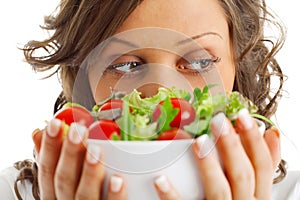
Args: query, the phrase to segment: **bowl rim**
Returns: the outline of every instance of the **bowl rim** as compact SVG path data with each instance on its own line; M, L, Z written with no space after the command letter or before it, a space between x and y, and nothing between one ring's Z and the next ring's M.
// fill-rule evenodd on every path
M109 142L113 143L117 143L123 145L123 143L126 144L131 143L134 145L138 145L143 144L143 145L147 144L160 143L162 143L160 144L173 142L180 143L184 143L193 141L197 139L199 137L195 137L195 138L188 139L184 139L166 140L106 140L92 139L88 139L88 142L99 143L103 143L97 141L106 141L105 143ZM265 124L262 120L254 118L258 126L259 133L263 136L266 129L266 125Z

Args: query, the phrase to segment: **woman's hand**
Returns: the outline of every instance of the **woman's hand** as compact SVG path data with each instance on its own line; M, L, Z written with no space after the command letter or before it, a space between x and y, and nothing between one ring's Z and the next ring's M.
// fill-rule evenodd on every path
M39 169L38 178L41 199L48 200L61 199L65 200L82 199L101 199L101 190L104 177L104 167L100 161L102 156L100 146L92 145L86 143L88 135L88 130L86 127L76 123L71 124L68 134L64 135L62 122L57 119L52 119L43 131L35 131L33 135L33 140L35 144L35 149L37 153L38 171ZM126 199L126 193L124 181L121 177L115 175L111 177L107 197L108 200L118 199L119 200Z
M257 125L246 109L239 112L235 130L223 113L216 114L211 123L211 127L214 137L214 142L206 135L199 137L193 145L193 149L197 165L206 195L206 199L270 199L273 176L274 172L280 161L279 138L279 133L276 128L272 128L266 131L263 138L259 132ZM159 195L162 200L173 199L181 199L165 176L157 178L154 185Z

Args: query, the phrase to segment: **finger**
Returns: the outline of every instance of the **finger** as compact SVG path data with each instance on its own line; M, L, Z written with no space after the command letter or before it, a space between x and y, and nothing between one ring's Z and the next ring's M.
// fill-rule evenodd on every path
M117 175L112 175L110 179L109 186L107 194L107 200L123 200L127 199L126 186L124 181L123 178Z
M76 198L74 199L86 199L84 200L93 199L100 199L101 192L101 188L104 177L104 168L102 164L100 163L101 157L101 147L98 145L92 144L88 144L86 153L85 158L83 169L81 176L80 182L76 193Z
M240 140L238 134L236 134L230 122L226 117L224 113L220 113L213 117L211 121L210 127L215 139L219 154L222 162L224 166L224 170L230 185L233 199L250 199L254 194L254 184L255 184L253 168L242 145Z
M39 171L38 175L38 179L40 187L40 193L41 199L55 199L54 180L54 176L56 167L59 157L62 144L62 125L61 121L57 119L52 119L48 124L42 135L42 140L40 150L38 166Z
M197 138L196 142L193 145L193 151L195 159L198 169L203 185L204 190L206 195L206 199L231 199L231 192L229 184L223 172L223 170L218 159L216 151L214 142L210 139L208 135L205 134Z
M163 175L158 177L157 177L154 182L155 190L156 188L157 193L161 200L179 200L181 199L179 195L176 190L175 190L170 182L167 178L167 177Z
M75 199L75 195L77 186L79 182L80 175L82 170L84 156L86 151L84 144L86 140L88 131L86 127L77 123L72 123L68 132L67 139L64 140L62 148L60 157L57 166L54 179L55 183L55 188L56 194L58 199Z
M279 130L275 127L272 127L266 131L264 135L264 138L267 145L269 149L273 162L273 170L275 171L277 168L281 160L280 145L280 134Z
M267 145L263 138L259 132L258 127L256 123L253 118L249 114L248 109L243 109L238 113L238 117L236 123L242 143L254 168L256 185L255 190L255 196L259 199L269 199L271 194L271 190L273 177L273 164L271 156Z

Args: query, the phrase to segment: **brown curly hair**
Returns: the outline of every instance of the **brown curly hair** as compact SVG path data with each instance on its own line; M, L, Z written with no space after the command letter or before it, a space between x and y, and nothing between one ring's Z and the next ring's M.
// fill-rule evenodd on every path
M74 82L80 65L87 55L100 43L114 34L116 30L124 21L128 16L141 2L141 0L132 0L128 1L120 0L91 0L87 1L71 0L62 0L58 8L57 12L45 18L45 23L42 28L47 30L54 31L51 37L43 41L30 41L23 49L26 60L36 71L40 72L55 68L55 72L60 74L63 89L54 106L54 112L60 109L63 104L68 101L72 101L72 94ZM285 39L285 35L284 26L280 24L268 10L264 0L219 0L220 5L222 6L226 15L231 37L234 54L236 71L234 87L234 91L238 91L255 103L259 109L259 113L269 118L274 114L277 108L278 100L281 96L282 86L284 81L284 77L280 67L274 56L279 51L283 44ZM31 162L26 161L17 163L16 167L22 171L17 181L28 179L33 183L33 193L35 198L39 200L37 178L37 168L35 164ZM271 39L266 38L264 34L264 27L266 23L278 29L279 37ZM283 160L279 166L279 170L280 174L278 178L274 179L274 183L278 182L286 175L285 164ZM90 94L90 102L78 102L89 108L95 103ZM271 81L278 79L277 88L271 88ZM40 56L35 56L40 50L44 50Z

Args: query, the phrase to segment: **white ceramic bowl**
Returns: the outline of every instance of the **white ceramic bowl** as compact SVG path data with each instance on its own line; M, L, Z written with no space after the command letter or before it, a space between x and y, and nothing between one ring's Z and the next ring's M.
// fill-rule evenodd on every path
M152 200L159 199L153 185L154 178L160 175L166 175L184 199L199 199L204 196L201 184L193 157L192 152L191 145L193 141L191 138L186 140L162 141L119 141L89 140L90 143L95 143L101 146L103 153L103 163L106 167L106 179L104 182L104 194L107 191L108 179L112 174L121 174L125 180L127 185L128 200Z
M154 200L159 199L153 186L153 182L156 177L160 175L166 175L170 180L183 199L188 200L204 199L205 197L201 181L199 177L195 161L193 156L191 143L192 144L195 139L187 139L183 140L163 141L120 141L98 140L90 140L87 142L96 144L101 146L103 153L103 163L106 168L106 177L104 183L103 197L105 198L110 175L119 174L125 179L127 186L128 200ZM263 134L265 129L264 123L258 121L261 133Z

